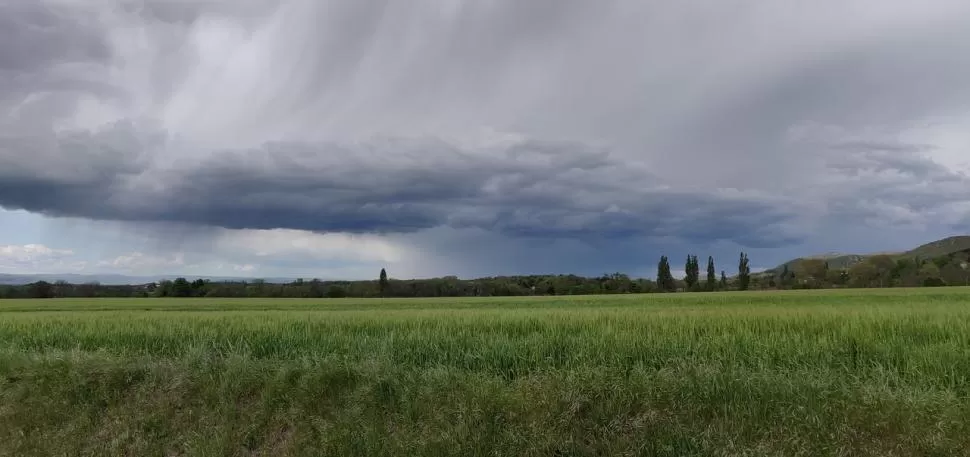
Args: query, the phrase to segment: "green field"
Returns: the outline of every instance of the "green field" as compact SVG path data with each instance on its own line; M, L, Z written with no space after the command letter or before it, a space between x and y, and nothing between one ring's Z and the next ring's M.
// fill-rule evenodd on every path
M359 455L428 456L713 455L970 455L970 288L936 289L503 298L385 300L262 300L180 299L0 301L0 455L129 455L138 456Z

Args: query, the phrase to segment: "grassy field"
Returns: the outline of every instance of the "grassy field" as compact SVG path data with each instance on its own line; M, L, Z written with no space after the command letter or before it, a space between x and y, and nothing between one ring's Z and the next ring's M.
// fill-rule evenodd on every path
M880 455L970 455L970 288L939 289L404 300L259 300L181 299L0 301L0 455L266 456L303 455L485 456L656 455Z

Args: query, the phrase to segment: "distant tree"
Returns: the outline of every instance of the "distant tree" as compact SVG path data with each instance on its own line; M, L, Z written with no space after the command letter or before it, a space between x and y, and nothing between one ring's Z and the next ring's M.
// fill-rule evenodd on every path
M714 260L712 256L709 256L707 267L707 272L706 289L709 291L714 291L717 287L717 282Z
M685 267L685 280L688 290L694 290L695 286L699 283L699 264L696 256L692 255L688 255Z
M325 296L325 293L323 289L323 283L318 279L314 278L309 282L309 286L307 292L308 297L313 298L321 298Z
M749 262L748 258L746 254L742 252L740 256L739 262L738 273L738 286L739 290L748 290L750 282L750 271Z
M153 290L153 295L157 297L167 297L172 295L172 280L161 280Z
M693 265L692 268L692 274L695 286L699 287L700 283L700 269L698 257L695 255L692 260Z
M862 261L854 264L848 269L848 275L851 279L852 285L856 287L869 287L878 286L879 282L879 272L877 268L873 263L866 261Z
M920 285L919 272L919 264L915 259L909 258L901 258L896 260L894 267L890 270L890 276L892 283L896 286L911 287Z
M89 282L77 286L77 292L78 296L88 298L92 298L97 296L98 289L100 288L100 284L95 281Z
M677 282L673 276L670 268L669 259L665 258L665 290L671 292L675 292L677 289Z
M945 283L955 285L967 285L967 270L961 265L965 263L959 259L953 259L941 268L940 277Z
M827 269L825 276L825 280L829 285L834 286L844 286L845 284L842 278L847 277L844 269Z
M724 270L722 270L721 273L720 278L719 289L724 290L728 289L727 288L727 280L726 275Z
M946 282L941 277L941 270L940 263L947 264L944 262L939 262L937 258L932 261L924 263L919 270L919 275L922 282L921 286L928 287L936 287L945 286Z
M171 295L177 297L188 297L192 295L192 285L184 277L180 277L175 279L172 283L171 288L172 288Z
M879 276L879 284L881 287L890 286L890 277L892 272L896 265L896 261L889 255L882 254L872 256L866 259L866 261L870 262L875 266Z
M690 275L692 282L690 288L693 289L699 282L699 264L698 259L696 255L690 256L691 262L691 268Z
M53 285L45 281L41 280L28 285L28 296L31 298L53 298L54 287Z
M387 273L383 267L380 271L379 280L379 292L382 298L384 298L388 285L388 280Z
M658 264L657 283L659 290L665 292L672 292L676 290L676 285L670 269L669 261L666 256L662 256Z
M52 298L60 298L67 297L72 295L74 291L74 286L64 280L56 280L53 285L51 294Z
M935 285L940 278L940 274L941 270L937 263L933 262L927 262L920 268L919 272L920 278L923 282L924 285L934 284Z
M779 276L778 280L779 284L782 288L789 288L794 286L796 282L797 275L794 268L790 268L788 264L785 264L782 271Z
M343 287L336 285L331 285L326 292L326 298L343 298L347 295L346 291Z
M824 281L828 270L828 263L820 259L805 259L798 263L798 267L807 279L812 279L816 281Z
M192 282L191 285L192 292L190 293L194 296L199 296L199 297L207 295L207 289L208 281L199 278Z
M254 296L259 297L266 296L266 283L264 279L254 279L251 284L249 292L250 296Z

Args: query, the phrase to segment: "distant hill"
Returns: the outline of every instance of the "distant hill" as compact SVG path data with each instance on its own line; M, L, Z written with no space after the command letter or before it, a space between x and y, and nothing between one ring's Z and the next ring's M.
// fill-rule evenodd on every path
M822 255L803 257L793 259L775 267L764 271L763 274L774 274L783 271L785 266L793 270L797 263L804 260L813 259L820 259L824 260L828 263L830 268L837 269L846 268L863 260L868 255L856 254L832 254L828 255Z
M940 257L959 252L964 252L970 250L970 236L954 236L922 245L903 254L908 257L917 257L927 259Z
M970 236L954 236L928 243L904 252L881 252L865 254L847 254L835 253L797 258L765 271L761 274L776 274L782 271L786 265L791 269L799 262L808 259L822 259L827 261L830 268L838 269L847 268L869 257L877 255L888 255L894 258L912 258L931 259L946 256L954 253L970 251Z

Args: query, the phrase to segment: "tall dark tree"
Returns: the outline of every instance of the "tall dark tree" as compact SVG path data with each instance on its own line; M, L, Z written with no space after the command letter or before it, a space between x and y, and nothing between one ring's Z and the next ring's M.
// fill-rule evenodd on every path
M664 288L664 264L667 257L662 255L658 263L656 281L658 289L662 291Z
M667 292L672 292L676 290L675 282L672 276L668 258L662 255L658 265L657 282L657 286L660 291Z
M707 259L707 283L703 285L705 285L708 291L712 291L717 290L717 270L714 269L714 257L710 255Z
M709 256L707 267L707 276L706 287L708 291L714 291L717 287L717 282L714 260L712 256Z
M738 286L739 290L748 290L750 282L750 272L749 261L747 256L743 251L740 256L739 262L738 273Z
M379 291L381 298L384 298L387 290L388 284L388 279L386 271L383 267L380 272L379 279Z
M696 256L692 255L688 255L685 267L685 280L688 290L693 290L699 281L699 264Z
M700 283L700 269L698 257L695 255L692 260L692 267L693 271L692 272L695 286L699 287Z
M695 255L693 258L693 273L695 284L699 285L700 281L699 279L700 277L700 269L698 257Z
M684 270L685 275L684 277L684 281L686 285L688 290L692 287L693 283L692 272L692 255L688 255L686 259Z

